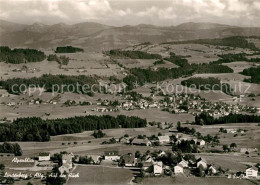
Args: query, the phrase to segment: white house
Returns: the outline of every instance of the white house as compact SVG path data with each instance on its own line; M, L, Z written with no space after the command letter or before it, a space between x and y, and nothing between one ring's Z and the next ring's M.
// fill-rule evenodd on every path
M152 144L146 137L146 139L142 139L134 138L131 144L134 145L149 146L153 145Z
M154 162L153 166L154 174L155 175L161 175L163 171L162 164L161 160L160 162Z
M170 137L167 135L163 136L158 136L158 139L160 143L166 143L170 142Z
M204 140L199 139L198 141L197 139L197 145L202 146L204 146L206 144Z
M161 151L158 155L160 157L166 155L165 151Z
M208 169L209 170L210 170L212 174L216 174L217 172L217 170L214 166L210 165Z
M153 158L151 157L153 156L147 155L145 159L145 162L154 162Z
M188 162L184 160L183 160L178 163L178 164L182 165L184 167L188 167Z
M250 152L258 152L258 149L256 148L241 148L240 151L241 153Z
M233 133L231 134L238 132L234 129L230 128L231 129L226 129L227 133Z
M252 177L257 178L258 174L258 169L257 168L253 166L254 167L251 167L247 169L246 170L246 178L251 178Z
M100 159L101 156L97 155L88 155L88 157L91 157L93 161L94 164L100 164L101 160Z
M128 137L124 137L120 139L120 143L129 144L130 142L129 138Z
M38 156L39 160L40 161L49 161L50 159L50 154L45 152L41 153L39 153L39 158Z
M174 172L175 174L182 173L183 173L183 166L179 164L175 166L174 167Z
M75 155L71 154L63 154L62 157L62 166L64 166L69 169L71 169L73 167L72 162L72 157Z
M117 151L106 151L105 154L105 160L110 160L115 161L120 159L120 156L119 156Z
M197 163L197 168L201 165L205 170L207 168L207 164L206 161L201 158L200 158L196 161Z
M64 173L69 174L69 169L68 168L64 166L60 166L58 169L61 174L63 175Z

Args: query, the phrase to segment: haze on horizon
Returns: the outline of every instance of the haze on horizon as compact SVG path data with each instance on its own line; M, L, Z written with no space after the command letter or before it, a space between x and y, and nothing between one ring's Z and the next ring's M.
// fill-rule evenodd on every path
M127 25L148 24L163 26L167 26L176 25L187 22L209 22L239 26L256 27L260 27L260 1L256 0L139 0L70 0L7 0L0 0L0 19L23 24L32 24L36 22L46 24L54 24L62 22L68 24L73 24L83 22L95 22L108 25L119 26Z

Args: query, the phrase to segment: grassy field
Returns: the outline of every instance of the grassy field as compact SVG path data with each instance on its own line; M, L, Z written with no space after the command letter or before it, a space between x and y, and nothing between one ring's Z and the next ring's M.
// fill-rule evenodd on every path
M167 185L171 184L178 185L192 185L196 184L203 185L222 185L226 184L231 185L253 185L253 183L247 180L232 179L222 178L208 178L190 177L182 177L178 176L180 177L176 177L170 178L172 177L160 178L145 178L143 181L143 185L154 185L158 184L158 182L163 185Z
M96 166L77 166L73 173L79 173L79 178L71 178L69 179L67 184L70 185L81 185L85 184L98 185L116 185L129 184L133 176L132 172L130 170L119 168L115 168Z

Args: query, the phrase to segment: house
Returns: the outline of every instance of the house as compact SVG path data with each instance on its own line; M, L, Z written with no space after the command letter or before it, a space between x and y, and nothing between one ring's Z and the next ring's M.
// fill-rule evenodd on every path
M251 178L252 177L257 178L258 174L258 168L257 168L253 166L254 167L251 167L247 169L246 170L246 178Z
M154 162L153 158L151 157L153 156L147 155L145 159L145 162Z
M165 143L169 143L170 141L170 137L167 135L163 136L158 136L159 143L162 143L160 144Z
M174 173L176 174L183 173L183 166L181 164L177 164L179 165L174 166Z
M196 162L197 164L197 169L200 165L201 166L205 169L207 168L207 164L206 161L201 158L199 158L199 160L198 158Z
M234 129L226 129L227 133L233 133L231 134L238 132Z
M258 149L256 148L241 148L240 151L241 153L250 152L248 153L253 152L258 152Z
M211 171L212 174L216 174L217 172L216 166L215 168L213 165L210 165L208 169L210 171Z
M10 102L6 104L9 106L15 106L15 102Z
M50 159L50 153L44 152L40 153L39 154L39 158L38 156L39 161L49 161Z
M129 144L130 143L130 139L128 137L124 137L120 139L120 143Z
M130 167L135 166L135 158L134 154L130 153L127 154L122 156L122 158L126 167Z
M73 165L72 160L72 158L75 156L71 153L69 154L63 154L62 157L62 166L64 166L70 170L73 166L72 163Z
M202 146L204 146L206 144L204 140L200 139L197 140L197 145Z
M163 171L162 165L162 161L158 161L160 162L154 162L153 167L153 171L154 175L161 175Z
M147 139L141 139L135 138L134 140L133 138L132 145L150 146L153 144Z
M147 170L149 167L153 165L153 162L144 162L142 168L143 170Z
M105 156L105 160L110 160L115 161L120 159L120 155L119 157L118 151L106 151L104 152Z
M62 176L64 174L69 174L69 169L68 168L64 166L60 166L58 169Z
M182 165L184 167L188 167L188 164L190 164L186 161L182 159L178 164Z
M166 155L165 151L160 151L160 153L158 155L159 157L164 156Z
M93 161L94 164L100 164L101 160L100 161L100 156L98 155L88 155L88 157L91 157Z

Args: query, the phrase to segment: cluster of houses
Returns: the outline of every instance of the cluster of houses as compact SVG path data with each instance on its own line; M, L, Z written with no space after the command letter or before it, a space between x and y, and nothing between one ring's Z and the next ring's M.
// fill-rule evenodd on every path
M109 100L104 100L98 104L104 106L104 107L93 109L93 111L103 112L116 111L120 109L124 110L145 109L155 108L169 111L175 113L190 113L196 115L202 112L208 112L211 116L216 117L227 115L231 113L248 112L252 113L257 111L257 107L245 106L237 104L230 104L223 102L215 102L213 103L209 101L202 99L199 95L185 94L174 94L170 96L167 96L163 99L159 100L155 100L151 97L147 98L142 97L135 100L129 95L124 95L124 101L120 102L119 104L114 106L110 104ZM112 107L114 108L107 108Z
M125 144L137 145L142 146L153 146L154 142L158 142L161 145L163 145L171 143L175 143L179 144L180 142L184 140L185 141L190 140L188 141L193 141L193 143L199 146L203 146L206 144L205 140L201 139L194 138L182 137L177 134L175 136L177 140L175 141L173 141L169 135L165 135L157 136L151 140L150 141L147 137L141 138L136 137L132 138L128 137L123 137L119 139L118 138L118 142Z
M118 161L120 160L123 161L123 166L128 167L139 167L143 170L149 175L153 174L153 175L157 176L165 174L169 174L168 172L172 170L175 174L184 174L186 169L186 171L190 169L190 170L198 168L202 168L204 171L208 171L208 174L213 175L217 174L218 173L218 169L213 165L212 164L208 164L205 160L200 157L195 161L190 160L188 161L181 159L172 169L170 166L164 165L162 161L158 161L150 155L146 155L143 159L139 158L136 158L134 154L130 153L120 156L117 151L108 151L110 152L105 152L105 160ZM253 166L248 168L242 173L244 178L257 178L258 176L258 168L257 168ZM159 158L160 157L167 154L163 151L160 151L158 154ZM235 175L234 177L229 175L228 173L228 178L235 178ZM153 170L148 170L151 169Z
M58 103L56 101L48 100L45 102L41 101L43 100L37 99L38 100L31 99L33 100L30 100L28 104L30 105L37 104L51 104L55 105Z
M61 174L69 174L70 170L73 168L73 164L72 159L74 158L74 154L72 153L64 153L66 154L62 154L61 159L62 157L62 162L61 167L60 165L58 169ZM51 159L51 157L50 153L46 152L42 152L41 154L40 152L38 158L39 164L37 165L42 166L48 164L50 165L51 164L51 170L52 168L55 164L53 163L50 163Z
M121 156L120 156L118 151L108 151L104 153L104 159L112 161L121 163L124 167L130 167L128 168L136 167L140 168L144 171L146 175L152 175L157 176L167 174L171 171L175 174L184 174L186 170L187 171L192 170L197 168L201 168L202 170L207 171L209 175L214 175L218 173L218 169L213 165L212 164L208 164L204 159L200 157L195 161L190 160L186 161L187 160L182 159L173 167L168 166L166 165L161 161L156 160L156 158L151 156L150 154L144 156L146 157L141 157L137 158L133 153L128 153ZM258 169L255 167L248 167L244 173L243 173L245 178L257 178L258 176ZM159 151L158 156L159 158L167 154L163 151ZM228 178L230 178L230 174L229 173Z

